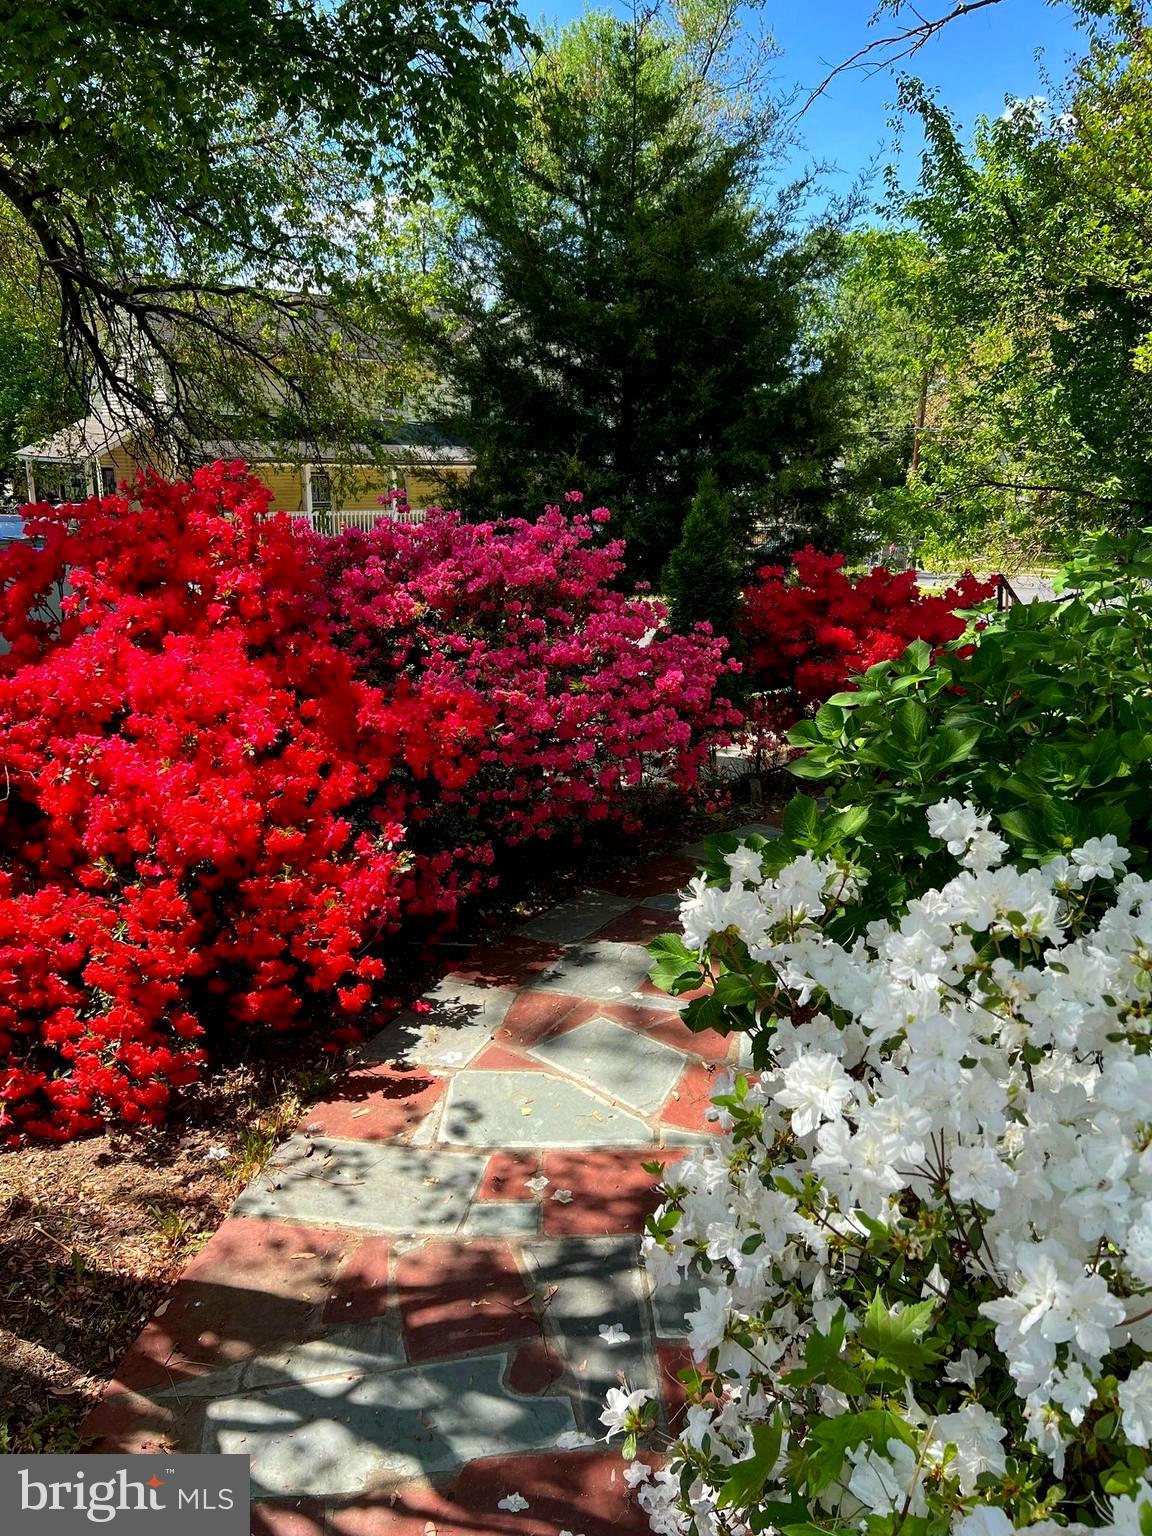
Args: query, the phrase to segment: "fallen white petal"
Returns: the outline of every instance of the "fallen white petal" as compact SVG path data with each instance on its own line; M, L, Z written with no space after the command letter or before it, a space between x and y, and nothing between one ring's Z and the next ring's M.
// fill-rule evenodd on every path
M561 1433L555 1443L557 1449L576 1449L594 1445L599 1443L599 1437L592 1436L578 1430L569 1430Z
M551 1197L553 1201L564 1204L571 1203L573 1196L573 1192L569 1189L557 1189Z
M526 1510L529 1506L528 1502L520 1493L515 1492L500 1500L497 1505L498 1509L510 1512L520 1512Z

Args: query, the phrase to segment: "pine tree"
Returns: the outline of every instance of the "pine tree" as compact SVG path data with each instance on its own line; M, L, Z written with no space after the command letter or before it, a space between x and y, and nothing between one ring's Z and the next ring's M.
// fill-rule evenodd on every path
M758 522L800 513L809 529L835 480L840 454L838 395L806 342L810 305L833 240L796 237L786 199L763 201L763 133L728 132L699 102L674 41L657 27L593 12L552 40L525 87L525 123L513 154L458 193L460 220L449 266L456 276L437 329L442 366L465 410L442 427L472 444L478 465L468 493L478 510L522 514L573 485L617 514L614 530L628 537L633 574L655 580L680 537L682 522L703 472L730 496L734 535L748 543Z

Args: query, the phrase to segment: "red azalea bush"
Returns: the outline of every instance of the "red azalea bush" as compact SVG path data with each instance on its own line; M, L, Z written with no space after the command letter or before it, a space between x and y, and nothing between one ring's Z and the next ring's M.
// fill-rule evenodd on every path
M766 566L758 570L756 583L744 592L741 628L747 643L746 667L750 689L757 696L751 712L754 726L764 735L778 736L813 706L850 685L849 680L877 662L897 657L917 638L937 647L962 635L967 624L955 610L973 607L995 595L995 582L982 582L966 572L954 586L939 594L921 594L913 570L894 574L882 566L854 579L844 573L845 556L820 554L810 546L794 555L792 567Z
M609 519L606 510L566 513L556 505L536 520L465 523L457 513L434 510L421 525L385 520L371 529L312 539L330 601L325 616L364 676L378 683L399 674L432 686L468 688L494 712L494 726L477 774L463 795L465 819L479 836L509 843L575 833L585 824L615 819L634 829L629 790L652 773L688 792L695 789L713 747L726 742L742 717L716 690L721 676L739 665L725 658L727 642L703 629L685 637L669 630L664 605L614 589L622 567L623 542L595 544L595 526Z
M0 631L10 650L0 660L0 756L5 782L0 823L0 1134L63 1139L106 1123L161 1122L174 1090L196 1079L216 1038L233 1030L280 1032L338 1015L337 1040L366 1005L383 964L366 946L396 926L407 905L444 903L442 870L415 868L403 845L403 823L412 805L459 793L477 769L489 712L473 691L455 687L446 672L420 685L405 678L386 688L363 681L316 617L315 569L288 519L266 517L270 494L239 466L214 465L183 486L145 479L134 502L105 498L76 507L27 509L31 543L12 544L0 557ZM67 571L71 590L56 621L43 604Z

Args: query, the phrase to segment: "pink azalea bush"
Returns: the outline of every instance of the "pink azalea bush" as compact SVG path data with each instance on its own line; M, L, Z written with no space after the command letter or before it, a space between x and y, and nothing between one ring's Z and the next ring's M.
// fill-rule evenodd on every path
M496 717L478 773L457 796L462 822L507 844L578 834L582 825L613 820L635 830L631 790L653 775L686 793L695 793L713 747L727 743L741 716L718 692L718 681L739 665L727 657L727 641L702 629L687 636L672 632L663 603L618 591L624 543L596 544L596 529L610 517L604 509L581 513L578 493L569 493L569 511L553 505L540 518L468 523L457 513L435 510L419 526L386 519L370 531L349 530L333 538L311 536L326 594L325 620L367 681L407 675L422 686L471 690ZM439 820L450 795L440 794Z

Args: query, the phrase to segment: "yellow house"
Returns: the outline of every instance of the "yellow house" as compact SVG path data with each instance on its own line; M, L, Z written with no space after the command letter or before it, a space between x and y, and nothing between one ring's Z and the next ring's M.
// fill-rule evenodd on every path
M272 492L272 509L305 518L325 532L349 526L366 527L391 513L381 499L402 490L416 520L432 505L452 504L451 487L469 477L474 467L470 450L461 443L443 441L390 443L358 464L355 451L339 453L297 445L288 453L283 445L219 442L202 443L199 461L243 458ZM25 467L28 500L71 501L115 493L121 481L130 480L152 460L141 433L130 425L112 423L104 413L96 412L42 441L17 451Z

